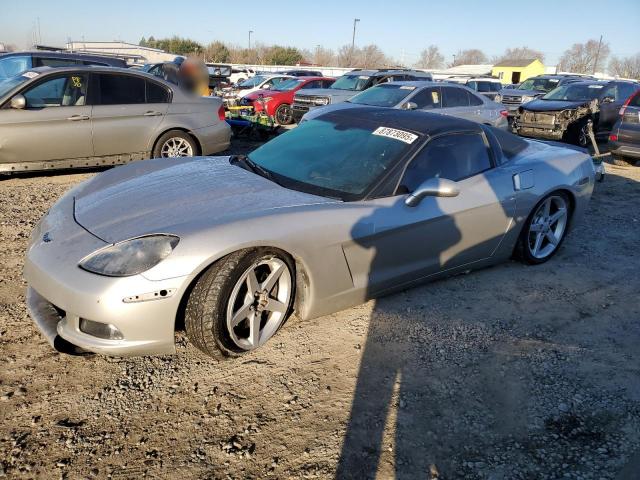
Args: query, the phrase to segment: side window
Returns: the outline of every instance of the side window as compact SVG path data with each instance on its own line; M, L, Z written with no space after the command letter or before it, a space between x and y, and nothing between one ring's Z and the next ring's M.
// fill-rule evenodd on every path
M623 83L619 85L619 96L618 100L623 102L627 100L634 93L636 89L633 85L625 83Z
M412 192L424 181L430 178L442 178L457 181L476 175L491 168L491 164L488 149L481 135L474 133L460 133L441 136L431 140L408 166L399 187L404 191Z
M478 91L478 82L474 81L468 81L466 85L470 88L474 90Z
M442 101L442 108L466 107L469 106L469 98L466 91L460 88L450 87L442 87L441 89L443 98Z
M79 74L73 74L46 80L23 93L27 103L27 108L42 108L68 106L80 106L85 105L87 90L87 75Z
M608 86L604 88L603 92L600 95L600 99L605 99L603 98L610 97L614 99L614 101L620 100L619 99L619 97L617 85L613 83Z
M147 91L146 92L146 99L147 103L169 103L170 98L170 94L168 90L163 86L156 83L147 81L146 84Z
M413 96L409 101L416 103L418 109L422 109L427 110L440 108L440 104L441 100L438 88L428 88L424 89Z
M99 97L98 105L138 104L145 103L145 83L144 79L132 76L113 74L98 74L99 82Z
M329 88L334 82L334 80L323 80L322 83L322 88Z
M76 65L82 63L74 59L62 58L54 58L38 57L34 57L33 61L34 61L35 66L39 67L42 66L59 67Z
M300 88L304 89L307 89L322 88L322 81L318 80L314 81L309 82L302 87Z
M483 101L471 92L465 91L469 98L469 105L472 106L479 106L483 105Z

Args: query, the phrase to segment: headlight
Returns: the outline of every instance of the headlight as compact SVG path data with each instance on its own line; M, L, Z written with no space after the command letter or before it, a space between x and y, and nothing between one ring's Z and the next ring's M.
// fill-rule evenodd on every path
M502 100L501 94L500 96L499 94L495 96L494 99L495 102L500 103Z
M96 274L115 277L120 277L136 275L152 268L168 256L178 244L180 238L170 235L150 235L127 240L99 250L85 257L79 264L80 268Z
M268 102L272 100L272 97L263 97L258 99L259 101Z
M313 101L315 105L319 106L323 106L328 105L330 101L329 98L317 98Z
M526 103L533 100L536 97L526 95L521 97L521 103Z

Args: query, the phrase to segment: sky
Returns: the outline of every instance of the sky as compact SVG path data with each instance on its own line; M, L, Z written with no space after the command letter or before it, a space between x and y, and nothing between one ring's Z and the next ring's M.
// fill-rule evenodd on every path
M0 42L15 44L20 48L31 47L39 19L41 42L46 45L63 46L68 39L76 41L103 41L120 40L137 44L142 37L164 38L175 35L191 38L203 44L216 40L243 46L248 45L248 31L253 30L252 41L269 45L276 44L314 50L317 45L335 49L351 43L354 18L359 18L356 34L356 45L377 44L388 55L406 65L415 64L422 49L432 44L438 45L448 63L458 50L478 48L490 57L501 54L507 47L526 46L544 52L546 65L555 65L565 49L576 43L603 35L603 41L608 42L613 55L628 56L639 53L640 0L618 0L611 6L601 0L537 0L533 2L518 0L440 0L436 2L425 0L345 0L299 1L285 0L257 1L128 0L88 1L66 0L62 3L49 0L0 0Z

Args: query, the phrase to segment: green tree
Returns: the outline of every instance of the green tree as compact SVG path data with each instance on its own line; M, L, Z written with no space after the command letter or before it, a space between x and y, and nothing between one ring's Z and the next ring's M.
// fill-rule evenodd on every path
M303 60L303 55L297 48L291 47L273 46L268 49L264 58L265 64L276 65L294 65Z
M208 45L205 49L205 54L208 61L219 63L225 63L230 61L231 53L228 47L223 43L219 41L214 41Z
M139 42L139 46L147 46L147 41L144 36L143 36Z
M147 45L150 47L157 48L176 55L187 55L196 52L203 52L203 46L193 40L176 36L169 38L155 40L151 35L147 41Z

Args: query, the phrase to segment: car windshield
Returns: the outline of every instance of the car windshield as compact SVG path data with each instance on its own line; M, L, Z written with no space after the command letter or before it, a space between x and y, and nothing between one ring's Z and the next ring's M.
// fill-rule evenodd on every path
M250 88L258 86L258 85L264 81L267 77L259 75L255 75L255 76L248 79L247 79L239 84L237 84L241 87L246 87Z
M549 79L531 78L523 82L518 88L520 90L534 90L548 92L552 90L557 87L559 83L559 79Z
M16 87L28 80L28 78L24 76L16 76L4 79L0 78L0 98L4 97L8 93Z
M324 116L320 118L310 120L264 144L249 155L250 160L274 176L277 182L288 188L314 194L348 201L360 198L374 184L376 180L394 165L419 137L415 134L364 121L355 124L350 120Z
M495 92L500 91L501 87L500 83L496 82L482 81L477 81L477 88L474 88L479 92Z
M343 75L334 82L330 88L333 89L349 90L356 91L360 91L364 89L368 83L370 77L365 75Z
M388 107L392 107L400 103L417 88L413 86L406 86L395 84L382 84L366 90L352 97L348 102L352 103L373 106Z
M17 56L13 55L0 58L0 79L10 78L20 74L28 69L32 68L32 63L31 56L23 55Z
M288 80L284 80L282 83L276 84L278 85L274 87L270 90L277 91L288 91L292 90L304 82L304 80L292 79Z
M545 100L582 101L588 101L597 98L603 86L598 84L576 84L575 83L561 86L548 93L541 98Z

